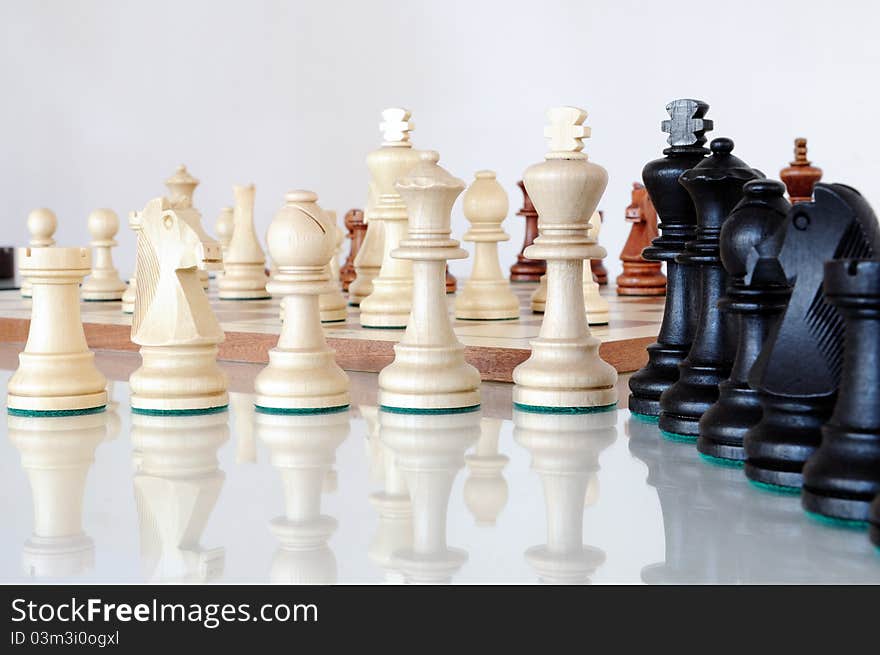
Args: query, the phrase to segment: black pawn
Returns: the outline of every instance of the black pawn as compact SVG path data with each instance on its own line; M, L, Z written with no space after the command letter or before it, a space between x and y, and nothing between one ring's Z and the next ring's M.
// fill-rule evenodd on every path
M662 129L669 134L668 141L670 147L663 150L664 157L650 162L643 169L642 178L659 217L661 234L641 253L646 260L666 262L667 288L663 321L656 342L647 347L649 363L630 377L629 409L634 413L649 417L660 416L660 395L678 380L678 365L686 356L692 341L696 315L693 289L694 267L676 262L676 258L696 233L696 213L690 197L678 180L683 173L697 165L707 154L705 132L713 128L712 120L703 118L710 107L699 100L679 99L666 106L670 119L662 122Z
M830 420L822 428L822 443L803 468L802 506L809 512L847 521L867 522L871 502L880 492L880 259L868 260L838 260L825 263L824 290L826 301L838 308L845 325L843 365L835 408Z
M694 290L698 290L698 316L694 340L686 358L679 364L679 380L662 394L660 401L661 410L659 424L661 431L671 438L695 441L699 433L699 418L718 400L718 385L729 376L735 352L735 331L730 324L730 317L721 313L718 303L727 284L727 276L720 259L719 236L725 220L742 197L744 183L764 176L732 155L734 142L727 138L716 138L710 144L711 156L681 176L680 181L693 200L698 217L696 237L675 260L679 263L696 267Z
M757 394L748 384L748 374L762 347L772 326L777 322L786 306L791 291L777 258L781 244L779 230L785 220L790 204L784 197L786 189L782 183L774 180L754 180L744 184L744 198L734 209L721 230L720 241L721 260L730 278L726 296L719 304L722 310L732 315L737 324L738 342L730 378L720 384L718 401L705 412L700 421L700 431L697 447L701 454L731 463L738 463L744 460L743 442L746 431L761 419L761 409Z
M792 295L781 320L770 334L749 375L749 384L757 390L762 409L762 419L747 432L744 445L746 454L745 473L753 482L796 491L801 487L803 466L821 442L821 427L830 417L834 406L842 363L843 322L838 312L823 296L824 263L830 259L871 257L880 251L880 229L872 209L856 190L841 184L817 184L814 191L814 201L793 205L783 225L784 239L778 259L792 286Z

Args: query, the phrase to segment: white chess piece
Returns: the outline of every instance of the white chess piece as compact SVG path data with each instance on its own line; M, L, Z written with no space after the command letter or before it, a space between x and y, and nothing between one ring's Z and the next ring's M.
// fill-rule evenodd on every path
M122 297L121 309L123 313L129 314L133 314L137 295L137 259L136 256L132 275L129 280L128 285ZM135 233L136 251L137 251L140 232L139 212L133 211L129 213L128 220L129 228Z
M269 363L257 376L254 383L257 411L269 413L320 413L344 409L350 402L348 377L335 362L334 351L327 346L320 320L319 295L331 288L327 265L332 254L336 236L323 211L317 204L317 195L309 191L292 191L285 195L286 204L276 213L268 229L266 239L271 257L278 264L278 273L269 282L271 293L283 297L285 315L277 345L269 351Z
M588 161L581 140L589 135L589 128L583 125L587 113L571 106L548 110L550 123L545 132L551 143L544 162L529 167L524 174L525 186L539 215L539 235L524 253L528 258L547 260L547 302L539 336L531 342L532 352L528 359L514 369L513 401L520 409L543 412L590 412L608 408L616 404L617 371L598 356L599 340L591 335L586 317L582 284L584 260L601 255L602 251L589 236L589 218L595 210L607 184L607 173L604 168Z
M327 273L332 289L320 295L319 302L322 323L339 322L345 321L347 316L347 302L342 293L339 275L338 253L341 248L344 238L344 232L337 226L337 215L335 211L324 210L334 239L334 250L327 267Z
M245 186L234 186L235 205L233 218L234 226L231 240L228 246L224 263L224 274L218 281L219 298L225 300L253 300L266 299L270 297L266 288L267 276L265 270L266 257L257 238L254 222L254 208L255 188L252 184Z
M447 260L464 258L468 255L450 235L450 215L453 204L466 185L435 163L440 156L434 153L397 182L396 186L407 207L410 218L408 235L391 254L394 258L412 260L413 284L413 304L404 336L394 347L395 360L380 372L378 380L380 406L407 411L437 411L446 409L459 410L478 407L480 400L480 375L476 368L464 361L464 347L453 332L446 297L445 271Z
M32 248L50 247L55 245L55 240L53 236L57 228L57 219L55 214L49 208L38 208L30 212L27 218L27 227L31 237L28 245ZM23 276L21 284L21 293L22 297L31 297L31 281L27 278Z
M494 526L508 499L508 485L502 473L510 458L499 453L499 438L503 420L496 418L482 417L480 425L480 436L474 452L465 456L465 462L470 474L465 482L463 491L465 503L478 526Z
M369 216L370 223L381 222L384 237L382 262L379 273L373 281L373 292L360 302L361 326L379 328L401 328L406 327L413 301L413 275L410 261L391 256L402 240L407 237L408 225L407 207L395 187L395 182L406 175L420 160L420 153L412 148L410 141L410 132L413 128L409 111L397 107L382 111L383 121L380 126L384 139L381 147L368 155L367 162L375 189L376 203Z
M519 317L519 303L500 267L497 243L511 238L501 229L501 224L506 217L509 207L507 195L497 180L494 171L479 171L463 197L463 208L465 216L471 224L471 228L463 235L462 240L475 243L474 261L471 275L455 300L455 315L457 319L486 320L515 319Z
M224 334L214 314L196 271L197 267L215 269L221 264L220 246L202 231L197 221L187 220L189 210L172 208L167 198L155 198L133 219L139 222L137 298L132 322L131 341L140 346L142 365L129 378L132 412L151 414L189 414L215 412L225 409L228 403L226 374L217 365L218 344L224 340Z
M179 210L191 210L190 220L199 222L198 231L204 232L201 226L201 215L193 206L193 196L196 188L199 184L199 180L194 177L189 173L184 165L179 165L173 175L167 179L165 183L169 191L169 200L172 208ZM198 269L197 274L203 289L208 290L209 286L209 272L205 269Z
M600 287L593 277L589 259L584 261L583 272L583 289L586 315L590 325L607 325L609 321L609 303L600 293ZM590 238L597 243L595 247L600 249L604 253L600 256L594 256L595 259L603 258L607 253L602 246L597 244L601 226L601 218L598 211L594 211L589 221L590 231Z
M364 209L364 218L367 228L363 241L354 261L356 276L349 287L349 304L353 306L359 306L361 302L373 292L373 281L379 272L382 262L384 243L384 229L382 221L371 221L370 217L374 211L376 199L375 186L371 181L369 185L367 200Z
M233 208L229 207L222 207L215 224L215 229L221 248L222 256L225 263L227 257L227 253L234 229ZM217 271L217 277L222 276L223 270Z
M117 215L112 209L97 209L88 216L88 228L92 238L91 246L94 254L92 272L82 285L81 291L83 301L112 301L121 300L127 285L121 280L112 260L112 248L118 245L115 238L119 228L119 220Z
M32 281L32 311L27 343L19 358L19 367L8 383L7 405L10 413L26 415L43 414L77 414L104 410L107 402L106 379L95 366L93 353L88 349L82 325L80 310L79 285L91 269L90 252L85 248L40 247L19 249L17 255L22 275Z
M547 274L545 273L539 278L539 283L533 292L530 298L530 304L531 308L534 313L544 313L547 299Z

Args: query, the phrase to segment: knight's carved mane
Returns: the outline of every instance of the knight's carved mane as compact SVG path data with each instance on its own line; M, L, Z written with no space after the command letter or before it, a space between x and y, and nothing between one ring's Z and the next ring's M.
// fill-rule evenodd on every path
M162 220L162 212L165 208L164 198L158 198L149 202L144 210L140 215L140 229L138 230L136 258L137 262L137 278L135 310L132 322L132 334L136 335L139 331L155 297L160 275L160 268L158 256L150 234L154 231L155 223Z

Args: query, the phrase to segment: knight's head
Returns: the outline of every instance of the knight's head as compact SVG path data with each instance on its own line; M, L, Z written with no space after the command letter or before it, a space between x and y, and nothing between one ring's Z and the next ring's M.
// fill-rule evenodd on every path
M200 226L196 209L175 209L165 197L152 199L137 217L142 233L154 251L157 259L163 267L170 266L175 270L189 268L213 269L219 267L222 260L219 244L206 235Z

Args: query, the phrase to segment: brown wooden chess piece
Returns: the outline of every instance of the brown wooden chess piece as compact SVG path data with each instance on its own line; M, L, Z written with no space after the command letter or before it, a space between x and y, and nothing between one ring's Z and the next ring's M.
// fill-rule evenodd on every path
M455 293L457 289L457 279L450 273L449 268L447 263L445 275L446 293L451 294Z
M525 218L525 232L523 246L517 257L517 262L511 266L510 281L515 282L538 282L546 270L546 262L542 260L534 260L526 257L523 253L526 248L531 245L538 234L537 224L538 220L538 215L522 181L518 181L518 185L522 192L524 198L523 207L516 213Z
M795 159L790 164L780 172L780 178L786 187L792 204L799 202L807 202L811 201L814 185L822 179L822 169L812 166L807 157L807 140L803 138L795 138Z
M356 272L354 264L355 257L359 251L365 237L367 226L364 220L364 214L362 210L358 209L351 209L345 214L344 221L346 227L348 231L348 237L350 241L350 251L343 265L340 270L340 280L343 290L347 292L351 283L356 279Z
M603 259L599 259L597 260L590 260L591 273L595 282L602 286L606 286L608 283L608 276L606 268L604 266ZM600 222L604 222L604 213L602 210L598 210L600 218Z
M662 262L646 261L642 256L642 250L651 244L653 239L659 236L656 211L644 185L637 182L633 184L631 204L626 208L626 221L632 224L631 232L620 255L623 271L616 279L617 295L646 296L661 296L666 294L666 279L661 270Z

